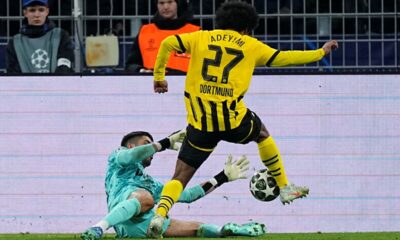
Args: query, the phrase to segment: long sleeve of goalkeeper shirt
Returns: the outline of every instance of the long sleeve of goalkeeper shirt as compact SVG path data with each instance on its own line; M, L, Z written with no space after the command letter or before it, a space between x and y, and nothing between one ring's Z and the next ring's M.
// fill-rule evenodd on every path
M152 144L145 144L147 145L143 145L129 149L124 147L121 148L118 152L116 160L119 165L124 166L128 166L134 163L140 162L150 157L156 153L156 151L153 146Z

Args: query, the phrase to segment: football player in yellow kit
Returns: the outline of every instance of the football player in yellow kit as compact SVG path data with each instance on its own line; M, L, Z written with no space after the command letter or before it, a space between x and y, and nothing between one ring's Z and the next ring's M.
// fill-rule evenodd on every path
M254 7L247 2L225 2L218 10L216 14L216 23L217 29L210 31L200 31L172 36L165 39L159 50L154 70L154 89L156 93L164 93L168 91L168 84L165 78L165 70L171 50L191 54L189 69L187 73L184 92L188 126L186 130L187 134L179 153L174 175L171 180L164 185L160 202L148 230L148 237L161 237L162 225L169 211L177 200L185 187L197 170L213 151L220 140L240 144L246 144L252 141L257 143L261 160L275 178L280 189L280 200L284 204L305 196L309 193L308 187L297 186L289 182L286 175L280 153L272 137L258 116L246 107L243 99L249 87L254 69L259 66L280 66L297 65L315 62L320 60L338 46L337 41L333 40L327 41L320 49L307 51L282 51L272 48L266 44L248 35L257 26L258 16Z

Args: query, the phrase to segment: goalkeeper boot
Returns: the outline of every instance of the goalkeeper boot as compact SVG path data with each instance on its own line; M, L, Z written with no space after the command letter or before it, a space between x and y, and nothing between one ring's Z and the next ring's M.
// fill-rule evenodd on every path
M165 219L163 216L156 214L155 214L152 219L148 227L147 232L147 237L154 238L162 238L162 234L163 226Z
M286 203L290 204L293 200L307 196L309 192L309 188L304 186L297 186L291 183L280 189L280 199L283 204L287 204Z
M265 225L254 222L253 222L241 225L234 223L228 223L223 226L221 230L221 234L223 237L232 236L245 236L254 237L264 235L266 232Z
M103 231L102 228L98 227L91 227L81 234L81 239L86 240L96 240L101 239L103 235Z

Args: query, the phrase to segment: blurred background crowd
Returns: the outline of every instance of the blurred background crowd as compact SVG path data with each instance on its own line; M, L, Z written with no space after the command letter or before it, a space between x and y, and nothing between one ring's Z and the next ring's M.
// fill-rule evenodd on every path
M336 39L340 42L341 48L324 60L318 63L305 66L281 69L267 68L261 68L256 70L263 73L287 71L296 72L355 72L385 72L398 71L400 58L399 44L400 26L400 3L396 0L246 0L255 6L260 16L259 26L252 34L272 47L283 50L296 49L315 49L328 39ZM147 64L139 58L148 56L142 50L138 36L143 25L156 22L159 9L158 0L48 0L49 18L57 26L68 32L71 42L71 51L73 51L72 72L79 73L130 73L151 72L151 67L143 67ZM24 0L2 0L2 6L0 10L0 73L7 73L7 45L13 37L20 32L24 17ZM205 30L214 29L214 12L224 0L177 0L178 6L178 18L184 16L184 21ZM88 64L87 38L92 36L115 36L117 40L117 63L110 66L95 66ZM172 23L168 23L165 27L169 30ZM157 27L163 29L163 26L156 23Z

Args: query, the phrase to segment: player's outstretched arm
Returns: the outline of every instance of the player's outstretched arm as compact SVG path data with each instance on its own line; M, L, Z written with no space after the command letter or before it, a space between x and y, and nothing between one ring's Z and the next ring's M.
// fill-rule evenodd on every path
M190 203L197 200L206 195L214 190L218 187L227 182L234 181L239 179L243 179L247 178L247 174L249 167L249 161L245 155L234 161L232 155L229 155L223 170L208 181L190 188L185 189L182 193L178 201L181 202Z
M329 54L333 50L339 47L337 40L330 40L323 45L323 47L316 50L309 50L301 51L297 50L283 51L277 51L274 58L270 60L270 66L275 67L279 67L295 65L301 65L309 63L316 62L320 60L325 56Z

